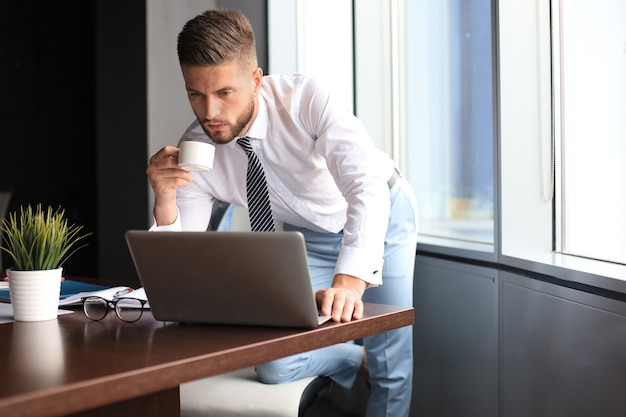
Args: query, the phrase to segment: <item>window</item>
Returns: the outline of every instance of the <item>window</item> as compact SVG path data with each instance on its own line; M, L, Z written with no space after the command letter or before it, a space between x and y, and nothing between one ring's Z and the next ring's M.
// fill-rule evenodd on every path
M553 52L560 71L554 73L557 103L556 120L560 142L558 164L561 180L557 195L559 203L558 242L557 249L567 254L626 264L626 0L561 1L560 8L553 8L554 34Z
M469 244L493 252L494 239L494 121L491 19L491 0L468 1L464 0L423 0L406 2L405 21L406 87L406 151L411 163L407 163L406 174L416 191L420 212L420 241L427 243L436 240L459 248Z
M626 278L626 188L626 0L585 1L515 0L499 1L419 0L404 2L406 20L397 26L404 28L405 100L407 176L416 189L420 211L420 241L423 245L496 252L498 262L596 285L596 277ZM498 71L492 71L493 55Z
M516 0L498 2L499 157L500 235L499 262L564 279L620 291L626 278L626 268L623 263L624 249L624 129L624 0L589 2L584 1ZM615 260L615 253L622 256L622 261ZM555 184L553 197L551 184Z
M626 281L626 61L626 1L546 0L406 0L395 2L352 2L354 50L342 43L340 56L353 56L354 77L335 74L351 66L328 58L329 80L353 80L355 111L366 125L377 145L392 155L416 191L420 212L420 248L494 262L589 284L624 291L619 282ZM278 44L273 58L299 57L295 70L311 70L307 63L321 64L324 53L306 62L300 55L307 39L314 40L316 25L308 20L316 14L302 8L302 1L272 0L267 4L280 15L291 6L299 17L298 26L307 30L296 36L270 36L277 41L296 40L292 55ZM348 22L350 11L343 3L336 11L346 11L342 21ZM276 72L286 71L270 64ZM317 50L309 44L307 51ZM346 32L340 38L351 38Z
M390 154L416 190L420 212L420 238L423 242L444 241L451 246L474 249L494 254L494 121L491 19L491 1L433 0L390 2L359 2L327 0L317 2L273 0L269 2L269 48L270 72L306 72L321 76L337 91L345 90L346 97L354 96L355 112L366 125L375 143Z
M352 4L351 0L318 0L314 2L302 0L268 0L269 69L266 71L270 74L306 73L316 76L347 103L352 103L354 95L353 86L353 49Z

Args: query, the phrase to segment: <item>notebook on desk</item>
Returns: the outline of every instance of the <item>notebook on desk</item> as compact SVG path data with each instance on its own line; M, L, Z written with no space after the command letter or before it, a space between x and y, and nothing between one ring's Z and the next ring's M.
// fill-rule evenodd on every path
M126 232L126 240L141 283L145 290L153 316L158 320L210 324L227 324L314 328L329 318L319 316L311 285L304 239L300 232L155 232L132 230Z

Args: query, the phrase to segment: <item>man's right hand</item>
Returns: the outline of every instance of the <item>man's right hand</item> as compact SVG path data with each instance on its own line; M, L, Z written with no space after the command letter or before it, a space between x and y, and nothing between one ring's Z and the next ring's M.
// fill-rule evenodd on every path
M155 195L154 215L156 220L157 225L168 225L174 223L177 215L176 198L176 188L187 186L187 184L194 179L191 173L178 167L178 159L179 149L172 146L166 146L151 157L146 172Z

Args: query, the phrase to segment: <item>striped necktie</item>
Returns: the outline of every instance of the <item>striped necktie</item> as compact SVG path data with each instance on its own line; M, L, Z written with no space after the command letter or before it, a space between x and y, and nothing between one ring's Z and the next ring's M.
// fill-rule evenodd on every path
M262 166L257 156L252 149L248 137L242 137L237 140L238 145L244 150L248 158L248 163L246 179L246 184L249 214L251 227L252 231L260 231L271 232L275 231L265 176Z

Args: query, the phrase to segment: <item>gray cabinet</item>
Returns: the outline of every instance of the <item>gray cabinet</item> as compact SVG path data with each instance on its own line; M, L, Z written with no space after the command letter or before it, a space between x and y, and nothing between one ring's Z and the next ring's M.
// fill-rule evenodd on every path
M414 294L415 315L414 338L414 380L411 416L448 417L456 416L471 417L489 417L497 415L498 371L498 356L497 283L495 270L419 256L416 262Z
M416 264L414 298L416 320L414 331L414 383L411 416L446 417L557 417L626 416L626 302L606 297L604 291L584 291L567 287L558 281L550 282L505 271L419 255Z
M507 273L501 271L500 310L501 370L501 415L508 417L549 416L586 417L593 416L612 417L624 417L626 411L626 303L576 290Z

